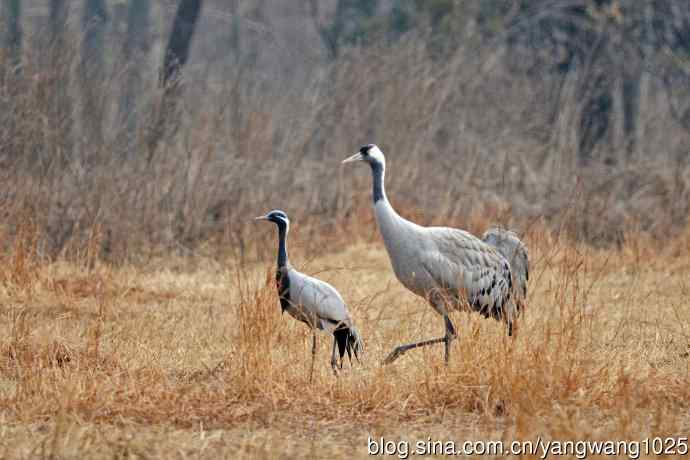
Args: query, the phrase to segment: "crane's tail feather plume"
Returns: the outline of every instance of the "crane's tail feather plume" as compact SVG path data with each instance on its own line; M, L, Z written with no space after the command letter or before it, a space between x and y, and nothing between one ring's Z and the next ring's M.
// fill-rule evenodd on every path
M527 248L514 232L496 227L493 227L486 231L482 237L484 242L496 248L501 255L509 262L514 283L517 289L515 292L517 298L516 302L517 314L525 307L525 299L527 295L527 285L529 278L529 258Z
M338 348L339 355L341 360L341 367L343 358L346 352L347 353L351 363L353 355L359 362L359 356L363 353L364 347L363 341L359 332L356 327L351 326L349 327L339 327L333 332Z

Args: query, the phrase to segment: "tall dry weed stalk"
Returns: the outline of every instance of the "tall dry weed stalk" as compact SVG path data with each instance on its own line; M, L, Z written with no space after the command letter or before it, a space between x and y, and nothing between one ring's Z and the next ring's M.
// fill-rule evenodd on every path
M37 277L37 269L40 263L39 246L40 239L38 226L29 218L24 218L18 225L17 234L11 252L9 260L2 264L5 269L1 271L4 281L11 283L15 286L21 288L29 288L32 283Z
M270 269L266 276L266 281L263 287L255 289L239 270L235 275L235 283L239 299L237 307L237 335L231 363L232 371L237 377L236 383L251 395L265 390L265 381L274 378L277 372L274 366L274 361L276 354L282 346L282 342L277 325L279 319L275 304L275 288L274 274Z

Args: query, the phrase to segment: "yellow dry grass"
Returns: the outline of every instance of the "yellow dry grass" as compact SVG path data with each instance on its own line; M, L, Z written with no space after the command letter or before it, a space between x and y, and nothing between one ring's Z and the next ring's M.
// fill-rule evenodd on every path
M0 265L0 458L222 458L367 457L367 436L399 440L526 440L535 438L581 440L640 440L650 436L686 435L690 430L690 301L690 232L664 245L631 233L622 248L602 250L567 242L546 231L534 229L526 237L532 260L529 307L514 341L506 337L503 326L474 314L458 313L453 316L461 337L453 346L450 366L444 367L441 347L412 351L387 368L378 363L396 344L440 335L442 320L420 299L409 293L395 280L380 241L359 242L322 257L305 253L303 244L290 247L294 265L333 283L343 294L367 344L362 364L346 367L337 379L329 369L330 338L320 334L314 384L308 384L310 331L280 312L272 280L274 257L260 264L240 268L201 259L185 270L173 258L145 267L40 262L29 238L17 244Z

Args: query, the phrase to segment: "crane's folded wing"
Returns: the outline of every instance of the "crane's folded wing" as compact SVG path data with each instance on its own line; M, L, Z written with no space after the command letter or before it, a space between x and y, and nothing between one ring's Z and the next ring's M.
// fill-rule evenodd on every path
M473 309L481 312L488 316L498 317L505 303L509 300L512 281L509 264L505 258L493 248L472 235L461 230L437 227L428 229L434 233L434 239L437 247L437 251L425 251L422 256L422 263L429 276L433 278L439 289L455 296L458 301L466 300Z
M290 298L291 302L295 305L301 305L320 320L323 329L331 331L339 324L351 326L351 319L346 304L336 289L328 283L293 270L291 271Z

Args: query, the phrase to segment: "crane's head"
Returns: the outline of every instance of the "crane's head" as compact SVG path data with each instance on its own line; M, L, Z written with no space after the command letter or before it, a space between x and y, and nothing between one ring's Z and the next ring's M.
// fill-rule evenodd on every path
M361 147L357 153L342 161L343 164L352 162L363 161L369 163L373 167L378 166L382 168L385 167L385 158L382 151L374 144L366 144Z
M277 225L280 230L287 230L289 227L289 219L287 215L284 211L280 210L273 210L263 216L256 217L255 220L265 220L273 222Z

